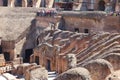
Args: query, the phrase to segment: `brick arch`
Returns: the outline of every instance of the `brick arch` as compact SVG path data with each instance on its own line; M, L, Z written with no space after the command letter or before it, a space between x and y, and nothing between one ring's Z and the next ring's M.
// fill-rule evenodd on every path
M18 0L8 0L8 6L12 7L19 6L23 7L27 7L27 0L21 0L21 5L17 5L16 2Z

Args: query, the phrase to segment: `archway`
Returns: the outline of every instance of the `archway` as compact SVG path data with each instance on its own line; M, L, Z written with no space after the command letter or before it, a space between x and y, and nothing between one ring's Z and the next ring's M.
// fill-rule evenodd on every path
M46 69L49 71L51 71L51 61L49 60L47 60Z
M25 57L24 62L30 62L30 57L33 53L33 49L26 49L25 52Z
M8 4L8 0L2 0L3 2L3 6L7 6Z
M103 0L99 0L98 6L98 10L103 11L105 10L105 1Z
M4 57L6 61L10 61L10 53L8 52L4 52Z
M22 0L15 0L15 6L18 7L22 7Z
M38 66L39 64L39 56L35 56L35 62Z
M2 46L0 46L0 55L2 52Z
M41 0L41 2L40 7L46 7L46 0Z
M29 7L33 7L33 1L31 0L27 0L27 4L28 2L27 6Z

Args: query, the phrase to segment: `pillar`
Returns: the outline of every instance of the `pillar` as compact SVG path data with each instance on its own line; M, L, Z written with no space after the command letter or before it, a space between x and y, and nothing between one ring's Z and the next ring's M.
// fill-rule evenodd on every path
M79 3L77 7L73 8L75 10L80 10L81 9L83 0L79 0Z
M27 0L22 0L22 7L27 7Z
M90 10L94 10L94 8L95 0L91 0L90 3L90 7L89 8ZM89 4L89 3L88 2L88 4Z
M41 2L40 6L42 7L46 7L46 0L41 0Z
M33 2L33 6L36 6L34 7L39 8L41 4L41 0L36 0Z
M54 0L50 0L48 4L48 8L52 8L54 4Z
M36 2L39 0L32 0L33 2L33 7L36 7Z
M8 7L15 7L14 2L15 4L15 0L8 0Z

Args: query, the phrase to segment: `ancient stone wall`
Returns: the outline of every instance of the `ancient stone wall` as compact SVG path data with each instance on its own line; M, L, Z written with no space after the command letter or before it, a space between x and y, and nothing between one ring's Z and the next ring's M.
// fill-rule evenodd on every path
M73 12L69 13L67 14L69 15L66 15L67 11L66 13L59 13L63 15L63 19L65 20L63 24L64 24L64 30L68 30L74 32L77 30L75 29L79 30L80 33L84 33L86 32L86 28L87 29L89 33L93 33L100 32L104 31L112 33L111 32L119 32L118 29L119 31L119 27L118 26L120 25L119 21L120 22L119 16L110 16L102 12L101 13L95 12L89 13L89 11L86 15L85 12L77 13L78 12L71 14Z

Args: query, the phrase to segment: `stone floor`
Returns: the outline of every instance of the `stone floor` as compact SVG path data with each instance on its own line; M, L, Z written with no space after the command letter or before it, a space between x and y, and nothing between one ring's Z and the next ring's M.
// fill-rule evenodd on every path
M9 73L2 73L4 74L0 75L0 80L26 80L22 77L17 78L19 77L14 75L13 75Z
M12 80L26 80L21 76L13 75L9 73L5 73L1 75L0 76L0 80L9 80L7 79ZM54 80L57 75L56 72L48 72L48 80ZM19 78L18 79L18 77L19 77Z

